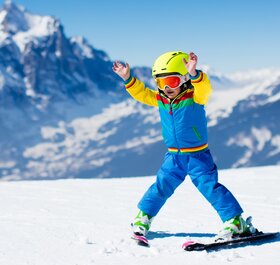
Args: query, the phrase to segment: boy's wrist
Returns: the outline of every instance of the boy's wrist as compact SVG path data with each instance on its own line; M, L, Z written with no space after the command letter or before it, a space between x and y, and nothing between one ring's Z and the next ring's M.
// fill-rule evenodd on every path
M128 78L123 78L125 84L127 84L132 80L132 76L130 74Z
M197 71L195 70L191 72L189 72L191 76L196 76L197 75Z
M196 70L192 72L189 72L190 76L190 79L197 79L199 76L201 71L200 70Z

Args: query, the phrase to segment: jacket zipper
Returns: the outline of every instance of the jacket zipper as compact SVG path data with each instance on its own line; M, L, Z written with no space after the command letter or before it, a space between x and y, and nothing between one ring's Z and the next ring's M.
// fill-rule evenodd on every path
M186 90L184 91L178 95L173 99L171 100L167 97L166 97L169 101L170 108L169 113L171 115L173 115L173 110L172 105L174 101L189 91Z
M175 140L176 145L178 148L178 153L180 153L180 146L179 146L176 134L175 128L175 124L173 116L173 110L172 106L173 102L187 92L187 91L188 90L184 91L178 95L173 99L171 101L168 97L164 97L169 101L170 110L169 108L169 113L172 117L171 116L173 127L173 132Z
M170 107L169 114L172 115L173 115L172 104L170 102Z

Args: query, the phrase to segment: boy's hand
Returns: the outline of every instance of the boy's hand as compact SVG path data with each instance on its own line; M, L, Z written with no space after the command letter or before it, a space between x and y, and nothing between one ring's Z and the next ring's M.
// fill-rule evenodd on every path
M127 62L125 66L118 61L117 61L115 62L114 63L112 68L114 72L118 75L125 81L129 79L130 75L130 67L128 63Z
M188 63L183 57L183 61L188 71L191 76L196 76L197 74L196 67L198 58L197 55L196 55L192 52L190 52L189 55L189 59Z

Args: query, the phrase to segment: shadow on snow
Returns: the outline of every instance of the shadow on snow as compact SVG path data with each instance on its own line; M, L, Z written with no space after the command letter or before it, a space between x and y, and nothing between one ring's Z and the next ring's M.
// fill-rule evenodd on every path
M217 234L209 233L182 233L184 232L178 233L171 233L167 231L155 231L157 232L150 231L148 236L150 240L151 239L159 238L174 237L196 237L200 238L205 237L213 237Z

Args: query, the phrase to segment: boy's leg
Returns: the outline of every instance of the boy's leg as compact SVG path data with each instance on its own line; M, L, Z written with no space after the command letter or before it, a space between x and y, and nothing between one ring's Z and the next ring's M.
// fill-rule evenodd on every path
M138 204L138 208L142 211L148 215L153 217L156 216L159 211L166 201L174 192L177 187L184 181L186 174L186 169L182 168L181 163L177 161L180 159L180 155L173 154L167 153L165 157L164 161L160 169L157 174L157 178L155 183L151 185L142 198Z
M202 153L191 155L190 158L188 168L188 173L190 176L193 183L203 195L212 205L218 213L223 222L224 222L236 216L240 215L243 211L235 197L232 194L227 188L218 182L218 175L217 168L214 162L209 150Z

